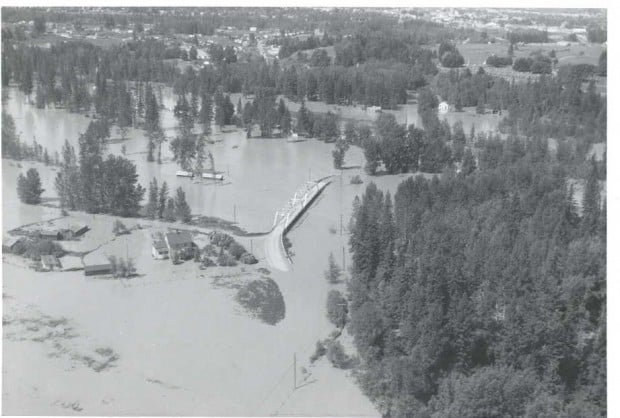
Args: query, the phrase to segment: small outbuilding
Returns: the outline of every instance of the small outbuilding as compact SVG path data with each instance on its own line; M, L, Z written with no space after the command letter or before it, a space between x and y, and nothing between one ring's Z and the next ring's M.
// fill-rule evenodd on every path
M42 270L47 271L51 271L55 269L61 269L62 267L60 262L56 256L52 255L42 255L41 258L41 266Z
M161 239L158 239L153 241L152 246L152 255L154 259L165 259L169 258L169 251L168 247L165 242Z
M112 264L109 263L105 264L85 266L84 268L84 272L85 276L104 275L113 273L113 269Z
M73 235L76 237L78 237L82 235L87 232L90 228L86 225L78 225L73 227L72 226Z
M63 236L61 232L57 230L42 230L38 232L41 239L56 240L62 240Z
M22 242L23 242L23 237L8 237L4 239L3 238L2 247L3 252L14 252L16 247Z

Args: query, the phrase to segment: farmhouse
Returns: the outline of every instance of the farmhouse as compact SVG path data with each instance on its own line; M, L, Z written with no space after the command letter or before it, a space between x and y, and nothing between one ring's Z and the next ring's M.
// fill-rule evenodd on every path
M84 272L85 276L102 275L108 274L112 274L113 270L113 268L111 264L107 263L107 264L94 265L86 266L84 268Z
M194 244L190 234L186 232L170 232L165 235L165 240L168 250L170 257L177 256L181 258L188 258L193 256L194 248Z

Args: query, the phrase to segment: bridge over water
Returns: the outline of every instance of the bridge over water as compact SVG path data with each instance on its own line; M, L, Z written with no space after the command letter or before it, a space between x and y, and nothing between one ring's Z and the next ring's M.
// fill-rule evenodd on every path
M330 177L314 181L307 182L302 188L297 191L284 207L275 213L274 218L273 227L270 233L265 237L265 252L266 258L271 267L283 271L289 271L291 267L291 261L284 247L283 240L284 236L327 185L331 182Z

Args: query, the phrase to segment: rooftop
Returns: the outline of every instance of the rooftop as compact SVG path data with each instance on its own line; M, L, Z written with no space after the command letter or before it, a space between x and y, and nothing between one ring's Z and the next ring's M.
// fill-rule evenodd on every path
M191 235L187 232L171 232L166 234L166 240L170 246L179 245L183 245L192 243Z

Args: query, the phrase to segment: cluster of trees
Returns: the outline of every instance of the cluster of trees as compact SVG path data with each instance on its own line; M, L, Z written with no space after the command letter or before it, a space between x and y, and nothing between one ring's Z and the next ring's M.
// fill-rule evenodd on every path
M335 64L348 67L374 60L381 61L394 61L423 68L434 72L435 65L431 60L437 57L431 49L430 45L444 41L453 36L443 25L420 20L408 20L401 25L397 24L389 18L384 19L375 19L367 25L363 25L350 36L343 39L334 45L335 51Z
M323 114L314 113L307 110L307 109L303 100L301 106L297 114L296 132L301 135L305 136L314 137L326 142L333 142L340 138L339 116L328 111L327 113Z
M153 178L149 185L148 196L148 200L145 209L146 218L164 220L168 222L180 221L188 224L191 220L191 210L186 200L185 193L181 187L176 189L176 193L174 197L170 197L167 183L164 181L159 188L157 179Z
M452 69L448 72L439 74L436 83L436 92L449 103L454 105L456 111L462 111L463 107L481 106L485 106L497 111L506 108L511 99L509 95L511 84L503 78L490 76L480 67L478 71L474 74L467 68L463 70L457 69Z
M597 25L589 25L587 28L587 36L588 42L597 43L603 43L607 41L607 29L601 27Z
M522 72L530 72L534 74L550 74L552 71L553 61L551 57L540 54L537 54L532 57L527 57L517 58L514 62L512 67L515 71Z
M406 91L409 87L427 84L422 73L415 75L403 64L393 65L373 62L355 67L333 66L307 69L299 66L291 66L280 73L275 82L278 91L292 100L300 101L304 96L309 101L323 101L329 104L352 104L357 103L370 106L377 106L394 109L397 105L406 103L407 97Z
M252 101L246 102L242 112L241 118L247 130L248 137L251 137L253 126L258 125L260 130L260 137L267 138L277 136L289 136L292 131L292 121L290 112L281 98L277 103L274 89L261 89Z
M323 36L321 39L312 35L304 38L285 36L276 40L276 44L280 45L278 56L281 59L288 57L298 51L308 50L333 45L334 40L325 31Z
M353 139L353 143L360 144L363 148L366 161L365 171L374 176L382 164L388 174L394 174L419 171L434 173L440 172L454 161L461 160L466 139L461 124L455 125L455 131L453 135L447 121L439 122L435 113L435 121L422 129L418 128L413 125L398 124L392 114L383 113L378 116L375 122L374 133L366 126L355 127L353 133L349 134ZM453 155L452 147L456 147L460 146L461 152Z
M112 273L115 278L126 278L133 277L136 273L136 268L134 263L132 259L128 258L118 257L112 255L108 257L109 262L112 267Z
M107 138L109 138L109 129L106 124L100 121L93 121L89 125L85 133L79 136L79 152L77 156L72 145L66 140L62 152L61 169L55 180L55 185L60 201L60 207L73 210L82 210L92 213L107 213L120 216L135 216L139 214L140 206L145 190L138 182L138 176L135 164L129 160L119 156L109 155L104 159Z
M41 195L44 190L42 187L39 172L35 168L31 168L27 171L26 176L20 173L17 180L17 192L21 201L28 204L39 204L41 201Z
M576 155L586 155L582 151L594 142L606 142L606 117L607 113L606 100L597 92L594 80L589 82L586 89L582 89L582 84L587 73L587 67L575 66L562 66L557 77L542 76L538 79L524 83L509 82L501 78L491 76L480 71L472 75L468 69L455 71L439 75L437 79L437 93L451 104L458 110L464 106L481 106L495 110L509 110L508 115L500 123L500 129L507 134L513 133L528 136L561 138L576 137L581 151ZM419 93L421 97L430 96L429 102L433 102L433 96L424 89ZM432 118L436 112L433 110L426 113ZM431 103L430 109L436 109L436 104Z
M402 182L393 198L370 183L361 199L355 198L350 243L353 261L349 286L350 328L361 359L359 378L364 390L386 416L452 417L503 416L606 416L606 249L605 245L606 211L600 192L601 167L592 162L585 182L584 201L576 202L562 162L549 155L536 141L513 140L507 143L499 141L488 147L502 157L497 162L481 161L481 169L469 175L444 174L429 181L420 176Z
M508 32L506 36L510 43L513 44L521 42L526 43L545 43L549 42L549 39L547 30L527 29L529 30L524 30L514 31Z
M456 68L462 66L464 63L464 59L454 44L447 42L442 42L439 47L438 53L442 66L450 68Z
M513 64L513 60L512 57L508 56L504 57L493 54L486 59L486 65L492 66L495 67L504 67L509 66Z
M47 165L59 165L59 155L57 151L51 156L47 149L40 144L34 139L31 145L21 142L20 138L16 131L14 120L12 116L4 110L2 110L2 131L1 135L2 145L2 157L17 160L32 160L44 163Z

